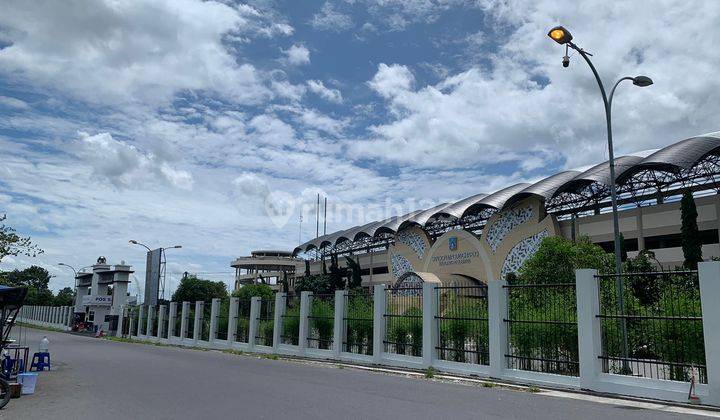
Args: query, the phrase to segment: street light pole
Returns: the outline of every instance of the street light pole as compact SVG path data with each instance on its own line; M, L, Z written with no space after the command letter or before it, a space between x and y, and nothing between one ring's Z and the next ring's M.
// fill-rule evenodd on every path
M550 30L548 35L559 44L564 44L578 52L589 66L595 78L601 93L605 110L608 148L611 199L613 224L614 244L615 276L616 280L617 304L621 316L620 325L621 323L623 367L623 371L629 371L629 366L627 362L628 351L626 319L624 317L624 305L621 251L619 220L617 208L617 196L613 142L612 133L611 112L612 100L617 87L623 80L632 80L636 86L645 87L653 83L651 79L645 76L627 77L620 78L614 85L608 98L602 81L595 67L590 59L589 54L572 42L572 35L561 25ZM566 54L563 58L563 67L569 67L569 59L566 48Z
M183 247L180 245L176 245L169 247L163 247L157 248L160 250L161 258L161 274L162 284L159 284L160 290L161 299L164 299L165 279L165 266L166 262L165 257L165 251L169 249L179 249ZM146 245L135 240L129 240L129 243L132 244L141 246L147 249L148 253L153 251ZM144 298L147 299L147 297Z

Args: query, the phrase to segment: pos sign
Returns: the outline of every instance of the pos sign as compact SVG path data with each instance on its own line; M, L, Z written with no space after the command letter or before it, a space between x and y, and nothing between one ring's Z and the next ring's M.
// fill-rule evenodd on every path
M111 306L112 302L112 296L103 296L91 295L83 296L82 301L83 306Z

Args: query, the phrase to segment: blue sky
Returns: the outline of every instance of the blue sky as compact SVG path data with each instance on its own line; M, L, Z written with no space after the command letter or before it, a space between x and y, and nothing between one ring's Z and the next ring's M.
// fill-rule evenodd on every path
M78 1L7 1L0 19L0 211L8 214L8 222L31 237L47 252L38 258L5 258L2 269L38 264L51 270L54 290L72 283L71 274L56 265L60 261L82 267L104 254L111 262L128 261L141 273L144 269L142 249L127 244L133 238L152 246L184 245L169 255L170 289L185 270L231 283L230 260L254 249L291 249L298 244L300 213L304 216L300 241L314 235L314 201L318 191L329 198L329 231L542 177L556 171L596 163L606 158L604 122L597 88L587 67L574 55L567 70L560 65L564 51L545 36L548 29L561 22L573 30L577 43L595 54L595 61L607 83L623 75L648 74L656 83L646 90L623 85L616 96L614 125L619 154L660 147L690 136L718 130L717 76L720 7L714 2L656 1L651 8L640 2L443 0L233 1Z

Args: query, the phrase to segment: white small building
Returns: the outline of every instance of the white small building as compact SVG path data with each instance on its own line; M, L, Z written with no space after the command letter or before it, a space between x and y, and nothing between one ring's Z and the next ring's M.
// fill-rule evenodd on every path
M96 330L101 329L107 333L117 329L118 316L127 304L127 291L130 275L134 270L123 261L113 266L107 264L105 257L99 257L96 263L91 266L92 272L81 271L77 273L76 280L75 321L83 321L92 323Z

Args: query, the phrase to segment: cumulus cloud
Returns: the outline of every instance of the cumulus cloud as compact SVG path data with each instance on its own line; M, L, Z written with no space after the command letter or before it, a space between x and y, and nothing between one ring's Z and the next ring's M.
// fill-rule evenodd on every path
M595 28L591 31L574 31L575 41L595 54L593 59L608 83L623 75L649 74L656 82L652 87L640 89L628 84L619 87L614 104L614 129L617 152L621 154L663 145L700 133L716 130L720 100L709 93L720 88L720 82L714 75L714 63L720 60L720 53L713 46L718 37L701 37L691 50L687 48L686 37L674 35L678 33L716 34L715 25L720 16L720 9L708 4L699 7L680 2L665 1L659 8L675 16L672 31L667 28L662 15L648 14L641 3L626 3L621 8L581 6L569 1L522 1L488 6L487 13L500 26L511 32L495 54L488 56L490 64L450 75L436 84L414 87L411 70L403 64L381 65L368 85L384 98L392 117L388 122L370 127L370 139L352 144L357 153L400 164L427 167L464 167L480 163L517 162L533 157L532 164L523 165L528 170L549 165L577 166L598 161L606 155L604 115L596 84L587 66L576 53L568 70L559 65L563 50L542 36L553 22L573 22L575 28ZM683 70L690 61L693 65L693 77L689 80ZM708 53L702 55L692 54L695 47ZM637 24L640 15L644 24Z
M334 8L333 4L329 2L325 2L319 12L313 15L310 23L314 28L319 30L339 32L347 30L354 26L353 20L349 15L341 13Z
M341 92L337 89L327 88L322 81L318 80L308 80L307 83L308 87L311 91L327 101L335 103L342 103L343 100Z
M0 16L0 27L4 27L10 45L0 50L0 71L12 74L19 79L44 86L55 91L60 90L84 100L106 103L122 103L138 101L148 104L168 102L178 90L210 90L243 102L256 102L268 94L255 67L234 58L223 45L223 36L241 33L250 26L250 16L222 3L191 0L142 0L131 2L29 2L13 0L3 3L3 12Z
M286 50L282 51L285 56L285 60L292 65L301 65L310 63L310 52L304 45L295 44Z
M414 82L414 76L406 66L395 64L389 66L382 62L378 67L378 69L372 80L367 83L372 89L385 98L393 98L401 93L409 91Z
M143 153L134 146L125 142L114 139L110 133L100 133L93 135L81 131L76 145L78 154L93 170L94 174L108 181L115 186L121 188L131 188L158 179L162 180L176 187L188 190L192 188L193 178L191 174L186 171L173 168L168 162L160 160L156 155Z

